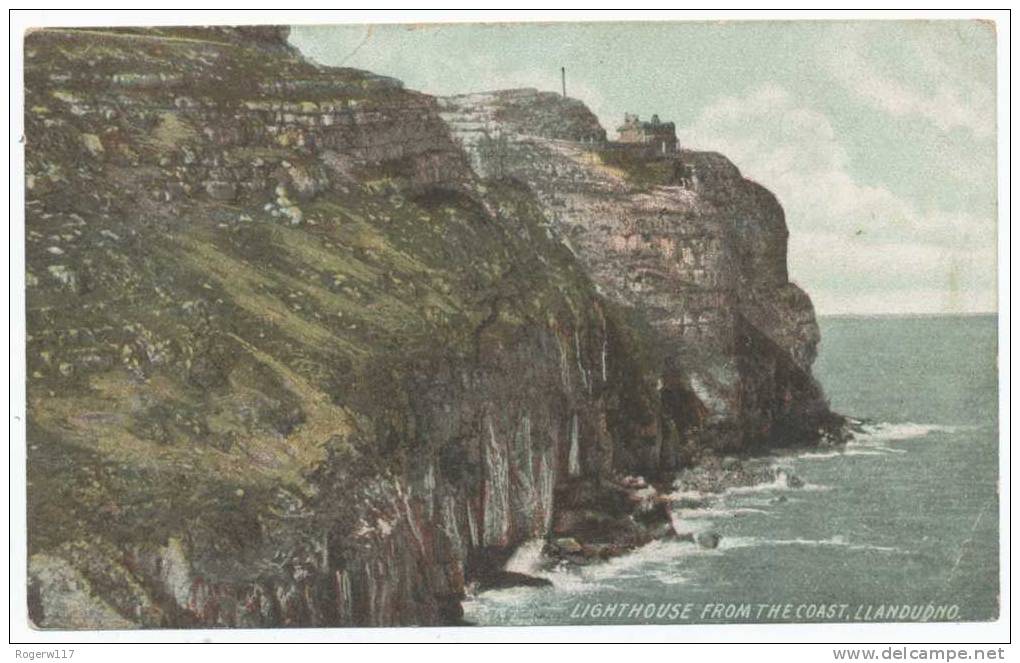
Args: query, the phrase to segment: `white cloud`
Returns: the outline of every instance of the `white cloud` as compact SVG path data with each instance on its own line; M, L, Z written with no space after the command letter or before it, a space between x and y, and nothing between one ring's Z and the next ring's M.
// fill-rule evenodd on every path
M807 289L822 312L866 312L861 306L917 312L947 312L985 310L995 305L995 221L933 208L922 208L886 188L860 182L849 172L847 154L826 115L805 105L779 85L769 84L751 89L741 96L723 98L705 108L692 125L679 131L683 145L719 151L728 156L747 177L757 180L777 194L785 209L791 233L789 259L791 276Z
M960 62L960 54L949 49L954 45L944 43L949 38L945 32L929 33L926 26L919 24L906 28L901 36L904 55L915 68L911 80L904 80L888 70L888 63L869 57L870 45L876 38L868 33L873 28L858 25L833 27L828 48L823 51L823 63L836 80L869 105L894 116L917 116L946 132L960 128L971 131L977 138L991 138L995 132L995 108L994 87L979 74L985 73L983 69L970 69Z

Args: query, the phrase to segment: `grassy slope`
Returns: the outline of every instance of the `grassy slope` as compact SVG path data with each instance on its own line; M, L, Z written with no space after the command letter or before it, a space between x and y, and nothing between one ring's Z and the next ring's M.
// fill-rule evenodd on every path
M329 454L344 453L354 465L370 443L358 432L392 394L378 377L397 372L419 355L469 356L475 329L500 306L488 333L511 335L523 325L552 323L550 318L581 319L591 288L565 248L548 239L530 196L508 184L472 185L456 193L416 188L398 174L363 173L356 184L323 193L302 207L306 223L293 227L261 209L272 193L225 203L197 195L172 205L151 201L147 189L161 184L160 160L186 149L208 149L202 126L168 102L181 93L219 106L226 119L243 100L274 100L258 91L257 82L303 77L333 80L343 99L386 107L401 102L405 93L353 71L318 72L284 53L273 54L185 37L52 31L28 37L27 163L31 182L27 219L29 415L29 554L57 551L69 559L77 542L89 541L94 548L156 545L187 532L216 532L226 545L244 549L292 495L300 499L315 490L307 477ZM160 88L105 91L101 78L127 72L186 77L187 84L169 96ZM104 95L115 95L122 110L108 121L75 112ZM257 148L263 158L308 158L276 145ZM131 105L151 105L156 120L146 125ZM102 136L100 154L89 153L87 135ZM321 85L312 96L337 100ZM89 575L95 584L111 569ZM71 272L72 284L55 275Z

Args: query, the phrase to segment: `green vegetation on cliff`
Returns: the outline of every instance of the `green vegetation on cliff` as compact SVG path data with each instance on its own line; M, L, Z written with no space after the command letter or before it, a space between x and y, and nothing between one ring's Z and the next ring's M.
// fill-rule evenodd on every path
M407 431L407 375L436 360L470 365L484 345L506 345L528 329L583 328L589 321L594 292L568 251L545 231L541 210L527 191L510 182L475 183L424 99L383 78L349 70L321 70L299 60L282 43L272 47L229 34L195 31L38 31L27 38L29 514L29 553L62 556L95 587L131 584L112 577L122 555L184 538L192 548L261 566L261 547L279 519L314 497L322 471L403 473L441 441L380 434L386 427ZM140 618L146 624L175 622L165 614ZM423 162L439 174L421 174Z

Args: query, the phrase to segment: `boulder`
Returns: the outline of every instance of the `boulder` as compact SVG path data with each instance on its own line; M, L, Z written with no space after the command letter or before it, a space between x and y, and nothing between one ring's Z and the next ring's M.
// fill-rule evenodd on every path
M288 218L289 218L291 225L299 225L303 219L303 214L300 208L296 206L290 206L282 209L281 213Z
M95 134L87 133L82 135L82 142L87 151L95 158L100 155L105 151L101 139Z
M578 541L571 537L566 537L555 539L550 544L563 554L580 554L582 551L582 547Z
M610 542L630 544L643 543L649 538L642 526L629 516L616 516L600 511L588 509L565 509L555 515L553 533L562 538L573 538L585 542Z
M701 547L707 549L714 549L718 547L722 537L717 532L700 532L695 537L696 543Z
M642 476L626 476L621 480L621 484L625 487L633 489L642 489L648 486L647 482Z
M204 183L206 191L210 198L220 201L229 202L235 200L237 195L237 189L235 184L231 182L211 180Z
M571 537L550 540L543 548L543 555L554 564L564 564L582 566L598 563L623 554L633 550L634 546L623 543L611 542L581 543Z
M788 488L797 489L804 487L805 483L803 479L802 479L791 471L786 470L781 473L785 478L785 483Z
M79 292L80 288L78 276L75 271L64 265L57 264L50 265L47 269L51 276L65 287L74 292Z
M485 591L495 589L505 589L515 587L549 587L554 584L548 579L517 572L502 570L480 576L476 578L478 591Z
M321 183L313 175L307 168L285 162L283 165L288 186L288 193L292 194L298 201L307 202L311 200L318 194L322 187Z

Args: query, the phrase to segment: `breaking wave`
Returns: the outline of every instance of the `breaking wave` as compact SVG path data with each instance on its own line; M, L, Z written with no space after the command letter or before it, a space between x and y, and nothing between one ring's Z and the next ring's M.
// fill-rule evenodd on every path
M745 486L739 486L727 488L724 492L724 495L742 495L765 492L771 492L791 490L810 492L820 492L830 490L830 487L811 483L802 483L795 485L791 485L790 474L786 471L781 469L777 469L775 478L771 481Z
M567 594L589 593L612 588L612 582L629 579L652 579L664 585L677 585L686 583L689 579L679 571L680 559L691 555L708 554L722 554L717 550L708 550L687 542L672 540L655 540L626 554L601 562L583 566L550 566L542 556L543 540L531 540L521 545L505 565L506 570L546 579L553 583L551 588L516 587L482 592L465 603L465 609L484 609L484 605L512 604L537 592L551 592Z
M889 553L906 554L906 551L896 547L867 544L859 544L848 542L844 537L836 535L830 538L817 540L800 538L790 539L768 539L756 537L725 537L720 542L720 549L729 549L768 546L797 546L820 547L838 547L850 550L884 552Z
M708 507L704 508L699 508L683 509L677 510L681 518L706 518L735 517L760 514L765 515L769 515L769 511L764 509L749 507L719 508Z
M544 543L541 539L532 539L520 545L507 562L504 567L506 571L526 574L531 575L536 575L540 572L542 564L542 551Z
M527 541L515 551L505 566L506 570L550 580L552 588L519 587L486 591L468 598L464 603L466 618L505 623L531 623L526 615L518 622L504 612L531 603L550 603L553 595L599 595L607 592L618 592L621 584L637 582L673 586L701 583L698 565L690 566L691 559L726 555L741 549L779 547L829 548L837 550L896 555L909 553L901 548L849 541L841 536L820 539L798 538L771 538L767 536L729 536L724 533L715 549L705 548L689 540L656 540L621 556L585 566L553 565L542 555L543 539ZM829 460L842 456L880 456L906 453L907 449L894 447L897 442L924 438L930 435L960 431L962 427L931 424L903 423L862 424L862 431L844 446L828 449L779 451L775 457L773 480L746 486L732 486L716 492L703 492L677 484L670 496L674 505L671 515L675 531L684 537L725 527L725 521L737 518L769 519L779 516L772 509L787 501L781 494L826 491L829 486L796 481L787 461ZM498 613L499 619L489 619Z
M907 449L890 446L891 443L909 440L921 439L933 434L948 434L979 428L975 426L957 426L934 424L908 423L861 423L861 429L845 446L823 450L815 449L809 451L779 450L773 453L782 461L796 460L801 461L827 460L842 457L867 456L880 456L890 454L907 454Z
M850 445L858 444L869 445L882 442L891 442L907 440L925 437L934 433L952 433L975 428L971 426L956 426L933 424L922 424L907 422L905 423L879 423L862 425L862 432L856 434Z

